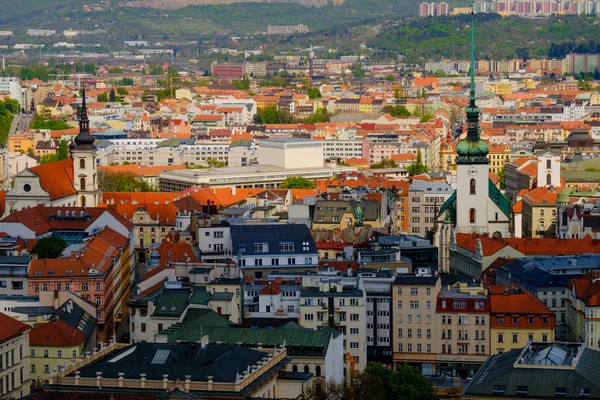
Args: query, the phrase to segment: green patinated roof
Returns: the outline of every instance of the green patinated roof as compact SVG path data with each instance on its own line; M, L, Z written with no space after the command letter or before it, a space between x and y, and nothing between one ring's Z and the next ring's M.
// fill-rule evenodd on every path
M463 397L469 398L500 397L493 393L495 387L504 386L504 396L511 398L517 398L516 391L519 386L527 387L527 397L542 398L554 398L557 386L566 388L568 398L579 398L580 389L585 388L590 389L590 398L600 398L600 381L597 374L600 369L600 352L586 348L574 368L549 368L543 365L529 368L521 368L515 367L515 362L519 359L522 349L517 349L489 357L464 390Z
M232 322L226 318L209 309L189 308L184 316L183 320L186 324L184 325L195 326L197 325L219 327L224 326L228 326L232 324ZM178 324L174 324L173 326L178 326Z
M156 307L153 316L168 317L179 317L187 307L187 301L190 296L190 290L163 290L156 302Z
M333 333L329 330L291 329L267 329L207 326L178 324L165 330L160 334L165 334L169 343L175 343L178 339L182 342L198 342L202 336L208 335L210 343L220 342L224 344L234 345L239 342L248 347L256 347L260 344L265 347L276 347L285 343L289 355L302 355L300 354L319 356L325 354Z
M559 203L568 204L570 200L569 197L573 189L568 188L561 190L558 195L556 202Z
M467 138L459 141L456 147L456 151L460 159L461 158L474 158L485 157L489 152L489 146L487 142L481 139L474 141Z
M188 301L189 304L198 304L207 305L211 299L211 293L204 291L194 291L189 298Z
M511 211L510 201L504 196L491 180L488 180L489 186L489 197L500 209L509 218ZM438 220L443 217L448 222L456 222L456 191L445 201L441 207L437 216Z
M332 336L337 337L340 333L328 327L318 330L311 330L303 327L293 322L289 322L276 329L243 328L236 326L227 319L209 309L189 309L182 323L177 323L162 331L160 335L167 335L168 343L174 343L178 340L185 342L197 342L205 335L209 336L210 344L219 341L223 344L235 344L240 342L249 347L256 347L260 343L266 347L273 347L286 344L289 354L321 355L325 354Z

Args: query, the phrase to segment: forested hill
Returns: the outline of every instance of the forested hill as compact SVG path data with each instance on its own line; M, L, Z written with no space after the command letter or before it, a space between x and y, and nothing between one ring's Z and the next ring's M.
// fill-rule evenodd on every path
M544 19L526 19L514 17L502 17L497 14L475 14L477 57L495 59L555 57L559 58L572 51L581 52L600 51L600 47L596 42L600 36L600 26L593 17L579 16L557 16ZM398 51L414 59L437 59L441 56L451 58L468 59L470 49L470 31L471 15L460 16L415 19L384 28L380 34L368 40L367 44L376 49Z

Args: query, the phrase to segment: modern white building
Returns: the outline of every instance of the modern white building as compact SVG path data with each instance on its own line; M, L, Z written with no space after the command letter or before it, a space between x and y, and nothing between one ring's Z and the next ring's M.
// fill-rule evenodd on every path
M10 98L19 101L19 104L22 105L22 98L20 82L19 78L15 77L0 77L0 93L9 93Z

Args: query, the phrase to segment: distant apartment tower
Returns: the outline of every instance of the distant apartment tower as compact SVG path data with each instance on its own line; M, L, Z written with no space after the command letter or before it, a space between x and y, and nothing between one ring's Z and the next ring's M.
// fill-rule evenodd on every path
M572 53L566 55L565 60L565 72L573 75L578 74L581 72L586 73L590 72L591 73L595 72L596 69L600 67L600 54L596 53L584 54Z
M448 15L449 13L449 8L448 4L444 2L436 3L427 3L425 2L420 4L419 9L419 17L439 16Z
M309 31L307 26L302 24L296 25L267 25L267 35L280 34L306 33Z

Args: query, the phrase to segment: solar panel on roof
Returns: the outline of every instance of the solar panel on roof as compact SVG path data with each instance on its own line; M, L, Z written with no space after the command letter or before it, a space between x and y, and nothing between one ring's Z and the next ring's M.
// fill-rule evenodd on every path
M166 361L171 351L170 349L158 349L155 354L151 362L151 364L165 364Z

